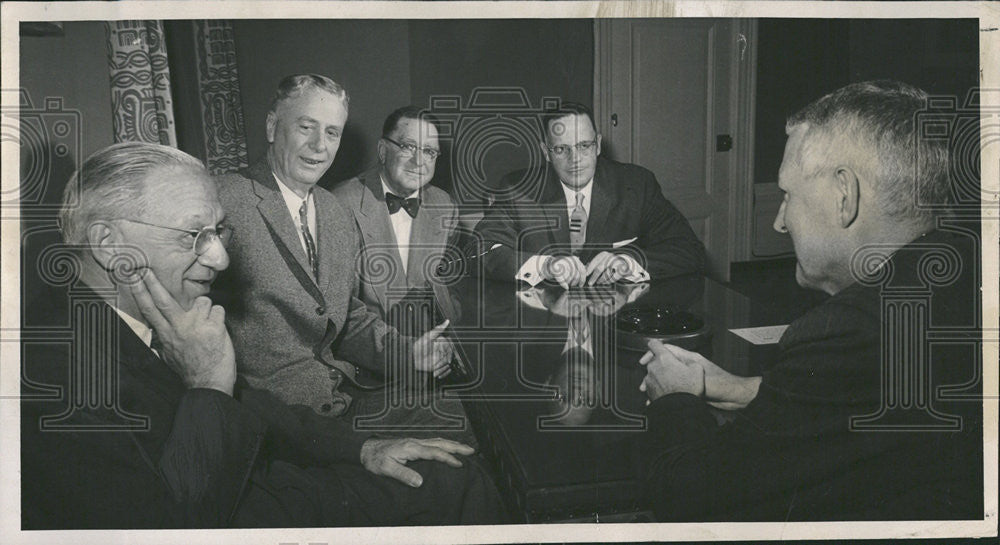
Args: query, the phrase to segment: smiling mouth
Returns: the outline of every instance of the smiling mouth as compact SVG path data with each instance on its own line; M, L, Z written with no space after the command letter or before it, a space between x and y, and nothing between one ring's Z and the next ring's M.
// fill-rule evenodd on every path
M301 160L307 164L311 166L315 166L323 164L326 161L320 160L315 160L303 157L301 157Z

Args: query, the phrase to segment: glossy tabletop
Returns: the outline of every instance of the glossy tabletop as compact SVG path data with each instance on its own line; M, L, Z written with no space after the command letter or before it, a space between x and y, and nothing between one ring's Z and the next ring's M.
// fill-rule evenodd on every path
M769 313L766 304L753 304L745 297L716 282L700 277L684 277L652 283L566 290L553 286L532 288L522 285L468 278L451 288L459 307L453 329L473 378L445 389L445 397L461 397L481 437L482 448L497 466L512 508L527 522L566 520L612 520L615 515L642 511L637 495L634 441L646 430L643 414L646 398L638 389L646 370L637 362L642 354L617 318L640 308L686 310L706 323L708 334L704 339L687 339L687 344L736 374L751 374L763 359L773 354L774 347L757 347L728 331L733 328L781 324L779 317Z

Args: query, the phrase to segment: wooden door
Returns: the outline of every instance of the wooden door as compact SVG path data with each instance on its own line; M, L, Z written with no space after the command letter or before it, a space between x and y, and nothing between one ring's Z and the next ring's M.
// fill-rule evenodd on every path
M752 57L747 56L749 27L747 20L719 19L600 19L596 25L595 106L598 127L605 139L602 153L616 160L637 164L654 172L665 196L684 214L708 251L710 275L720 280L728 280L733 253L730 242L742 236L750 206L750 133L752 90Z

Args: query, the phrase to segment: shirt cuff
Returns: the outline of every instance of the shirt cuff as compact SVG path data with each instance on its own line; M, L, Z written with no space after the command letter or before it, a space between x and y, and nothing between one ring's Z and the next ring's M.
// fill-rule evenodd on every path
M631 255L623 254L616 254L616 258L623 260L629 272L629 274L622 276L621 280L634 283L650 281L650 277L648 273Z
M551 256L543 255L535 255L528 258L520 268L515 276L515 280L520 280L528 283L533 287L545 280L541 272L546 263Z

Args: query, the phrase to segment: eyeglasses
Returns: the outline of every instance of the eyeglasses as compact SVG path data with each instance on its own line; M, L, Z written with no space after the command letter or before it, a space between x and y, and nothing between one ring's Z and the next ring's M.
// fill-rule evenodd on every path
M567 155L572 147L579 154L583 154L588 155L597 150L597 139L589 141L581 141L572 146L566 145L559 145L548 147L546 148L553 154L559 157Z
M441 154L440 150L427 147L421 148L411 143L401 143L387 137L382 137L384 139L400 148L402 153L407 156L413 156L419 150L426 159L433 161L435 161Z
M207 226L201 229L185 229L160 225L132 219L120 218L120 220L163 229L186 233L192 237L192 250L199 256L205 254L210 248L213 242L217 240L221 242L225 249L231 240L233 231L231 227L225 224L220 224L216 226Z

